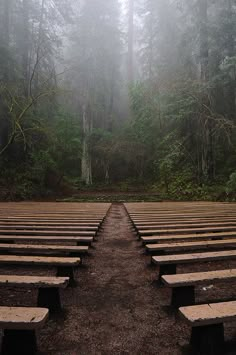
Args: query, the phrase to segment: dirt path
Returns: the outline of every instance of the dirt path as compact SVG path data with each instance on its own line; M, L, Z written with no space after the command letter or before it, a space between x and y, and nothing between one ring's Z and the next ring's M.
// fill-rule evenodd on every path
M167 316L161 305L162 301L155 286L152 282L156 272L147 267L146 257L141 254L142 250L136 236L133 232L129 218L123 205L113 205L106 219L92 255L87 261L88 267L78 271L78 276L80 276L79 287L71 291L65 290L63 301L68 311L63 322L50 321L41 338L41 348L45 346L46 353L66 355L84 354L110 354L180 354L178 342L173 336L178 328L173 329L173 324L175 320L173 316Z

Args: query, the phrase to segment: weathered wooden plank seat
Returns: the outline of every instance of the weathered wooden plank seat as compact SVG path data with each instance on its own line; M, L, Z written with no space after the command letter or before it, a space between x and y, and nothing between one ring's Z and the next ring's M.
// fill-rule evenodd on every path
M144 229L148 230L149 229L164 229L165 225L167 230L169 227L178 229L186 227L186 228L191 227L191 228L200 226L209 225L217 225L221 224L230 225L235 225L236 221L236 217L223 217L219 216L215 217L199 217L192 218L194 217L189 218L183 217L175 219L165 218L157 219L159 218L147 218L139 220L140 219L135 219L131 220L132 223L135 229L139 230Z
M194 241L178 243L165 243L153 244L146 244L146 249L148 253L158 255L165 253L170 253L174 252L194 250L215 249L236 248L236 238L234 239L217 240L213 241Z
M149 236L141 237L141 239L144 244L149 243L156 244L154 243L165 242L171 242L192 241L209 240L213 240L234 239L236 236L236 232L224 232L220 233L213 233L193 234L186 234L180 235L182 234L159 236Z
M162 280L165 285L172 289L171 305L176 308L183 306L193 305L195 302L195 286L200 285L225 281L236 281L236 269L229 269L225 270L221 270L202 272L188 273L184 274L168 275L163 275Z
M94 214L88 213L77 215L79 214L71 214L65 213L67 212L52 214L54 213L13 213L6 211L6 213L0 212L2 218L10 217L25 218L47 218L49 219L53 218L60 219L73 219L77 220L90 218L91 219L101 220L101 221L105 218L105 214Z
M15 224L5 225L1 225L1 222L0 225L0 230L18 230L29 231L27 230L40 231L79 231L77 232L89 231L96 232L98 229L98 227L86 226L88 227L82 226L70 226L72 225L64 226L57 226L59 225L51 226L41 226L37 224L38 225L19 225Z
M89 248L88 246L81 246L49 245L40 245L32 244L34 245L26 244L1 244L0 242L0 254L3 253L12 253L19 252L24 253L24 255L32 254L32 253L36 255L40 255L43 253L50 253L57 254L55 253L64 254L72 254L78 256L84 255L88 254Z
M8 223L15 222L23 222L21 223L28 222L32 222L32 223L36 222L40 222L44 223L48 222L55 223L87 223L91 224L89 223L101 224L101 219L96 219L90 218L92 219L87 218L65 217L66 218L60 217L39 217L35 216L29 217L7 216L3 217L1 214L0 221L3 222L10 222Z
M77 258L68 257L36 256L9 255L0 255L0 265L28 265L32 267L37 266L57 267L57 276L69 277L69 283L71 286L75 284L74 273L74 268L81 264L81 259L77 257Z
M66 231L68 230L60 231L56 230L50 231L43 231L37 230L39 231L33 230L12 230L0 229L0 235L26 235L45 236L93 236L95 237L96 236L96 232L92 231Z
M166 228L167 230L169 225L173 227L176 226L175 230L176 229L190 228L192 224L195 227L199 226L199 224L203 226L205 224L206 226L216 224L216 225L224 223L228 224L229 226L234 225L235 227L236 219L229 218L231 219L224 219L220 217L218 217L215 219L210 218L207 220L198 219L192 220L193 219L189 220L188 219L184 220L179 219L175 220L170 220L152 221L154 220L141 222L131 221L132 225L138 230L143 229L141 230L156 229L164 229L164 226L166 226L165 230ZM215 221L216 223L213 222Z
M69 283L69 277L53 277L35 276L5 275L0 275L0 287L28 288L33 289L38 288L38 296L37 303L38 307L48 308L50 312L56 312L61 311L62 307L61 306L60 294L59 289L63 289L67 287Z
M138 226L139 225L141 226L142 224L146 225L151 224L152 225L158 224L156 225L162 224L160 225L169 224L189 224L189 220L193 223L197 223L199 221L200 223L217 221L217 222L221 221L230 222L234 222L235 220L235 216L231 216L225 217L221 216L210 217L212 216L207 217L203 216L193 217L186 217L186 216L174 218L151 218L135 219L131 219L132 223Z
M24 225L28 227L29 226L59 226L68 227L72 226L79 227L93 227L98 228L100 224L101 223L87 222L74 222L72 221L68 222L56 221L58 222L52 221L45 221L39 220L33 221L27 220L23 221L19 220L8 220L8 221L0 219L0 224L1 228L6 226L13 225L13 224L17 226L24 226Z
M236 301L229 302L225 302L206 304L183 307L179 309L180 313L187 321L191 325L192 329L191 338L190 343L193 349L199 354L216 355L220 355L224 353L224 323L230 321L236 320Z
M198 233L217 232L236 231L236 226L215 227L213 226L211 227L195 228L175 229L162 229L144 230L138 231L139 235L142 236L148 235L152 235L173 234L181 234Z
M14 355L18 354L31 355L36 354L37 350L36 334L36 330L42 328L46 322L48 318L48 309L42 308L16 307L0 307L0 328L4 330L4 334L2 344L2 355Z
M177 266L179 264L207 262L213 261L224 260L232 260L236 259L236 249L234 250L225 251L209 252L196 253L186 254L181 254L161 256L152 256L152 263L159 265L160 268L159 273L159 280L161 283L161 275L176 274Z
M0 235L0 243L2 242L4 243L21 242L25 241L30 242L69 242L74 243L78 245L91 245L94 240L94 237L77 237L71 236L73 237L67 236L62 237L52 236L24 236L6 235Z
M150 219L154 218L163 219L177 219L186 218L186 219L194 217L217 217L235 217L236 213L236 211L227 212L223 211L210 212L206 212L202 211L204 212L197 212L188 213L184 212L174 213L155 213L149 214L151 213L141 214L130 214L129 212L129 215L132 220L143 219Z
M215 218L210 217L206 218L200 217L183 219L179 218L175 220L173 219L155 219L147 220L149 219L139 220L134 220L133 223L138 227L147 226L164 225L173 224L178 225L187 224L185 225L200 223L214 223L214 220L216 223L221 222L231 222L236 223L236 217L225 217L223 218L219 216L220 217L213 217Z
M221 222L217 221L219 222L213 222L195 223L173 224L173 223L161 225L162 224L155 224L153 225L149 224L145 225L141 224L136 224L136 227L140 233L144 230L152 230L156 228L161 230L164 229L181 229L185 228L189 229L207 227L219 227L232 226L236 226L236 221L232 222Z

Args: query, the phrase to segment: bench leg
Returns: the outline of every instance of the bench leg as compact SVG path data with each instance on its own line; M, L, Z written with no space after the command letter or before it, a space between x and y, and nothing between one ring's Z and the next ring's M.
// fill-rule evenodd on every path
M37 303L38 307L44 308L48 308L51 313L56 313L61 311L62 310L60 296L59 288L55 287L56 288L39 288L38 293L38 298Z
M184 287L176 287L172 289L172 295L171 304L174 308L178 308L184 306L194 305L195 303L195 287L193 286L188 286Z
M88 241L79 241L81 242L76 242L76 245L79 246L91 246L92 244L92 242Z
M165 265L160 265L159 270L158 282L159 284L163 284L162 280L161 279L162 275L169 275L176 274L176 270L177 268L176 264L166 264L168 265L163 264Z
M220 324L216 324L205 326L197 327L193 327L192 330L191 339L190 343L194 350L199 354L215 355L219 355L223 353L224 343L224 327L222 323Z
M60 277L69 277L69 286L73 287L76 286L76 282L74 276L74 271L73 267L67 266L62 266L57 268L57 276Z
M27 355L32 355L36 353L37 349L36 335L34 330L4 330L4 334L2 342L2 355L18 355L22 354Z

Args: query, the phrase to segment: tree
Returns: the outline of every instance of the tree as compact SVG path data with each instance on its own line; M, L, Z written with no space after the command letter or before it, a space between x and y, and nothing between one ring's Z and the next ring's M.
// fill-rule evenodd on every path
M95 1L89 0L83 2L78 14L78 19L72 37L71 64L74 69L72 73L73 74L72 85L73 89L76 93L78 103L75 108L82 119L83 135L83 152L81 162L81 179L89 186L92 182L92 162L91 149L89 146L90 136L94 128L100 128L111 131L113 126L114 106L118 88L120 61L120 43L119 20L119 11L118 2L114 0L108 2L104 0Z
M134 69L133 65L134 55L134 0L129 0L128 17L129 18L128 25L128 80L129 84L132 84L133 83L134 75Z

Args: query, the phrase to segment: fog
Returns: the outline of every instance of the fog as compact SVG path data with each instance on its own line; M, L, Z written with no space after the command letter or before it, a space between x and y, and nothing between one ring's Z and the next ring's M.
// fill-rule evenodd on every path
M34 194L40 184L43 193L61 182L78 187L100 184L109 185L150 185L168 191L177 184L197 190L198 186L227 181L234 170L235 142L234 128L235 120L235 1L225 1L209 2L205 0L182 1L162 0L80 0L0 0L0 163L3 179L3 185L7 185L5 176L12 174L12 184L17 186L14 176L20 176L30 194Z

